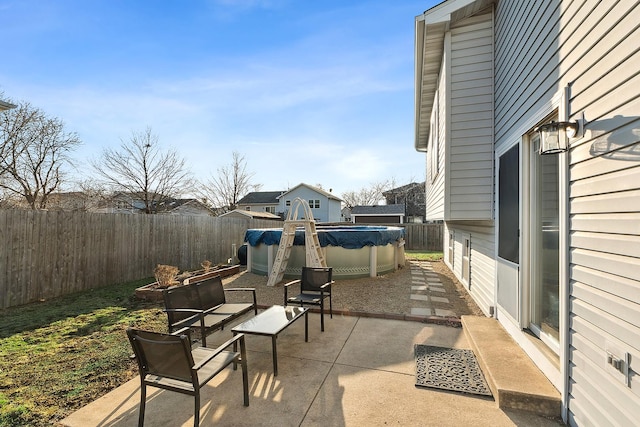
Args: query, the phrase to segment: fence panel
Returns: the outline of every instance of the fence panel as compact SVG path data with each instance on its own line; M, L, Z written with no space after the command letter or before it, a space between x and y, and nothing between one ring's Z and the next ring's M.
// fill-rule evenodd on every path
M439 251L443 250L443 224L419 224L407 223L405 224L395 224L395 226L401 226L405 228L405 248L409 250L418 250Z
M176 265L180 270L197 269L206 258L214 264L225 263L243 243L245 231L249 228L282 227L282 221L186 216L114 214L97 214L80 212L0 210L0 308L15 306L83 290L152 276L156 264Z

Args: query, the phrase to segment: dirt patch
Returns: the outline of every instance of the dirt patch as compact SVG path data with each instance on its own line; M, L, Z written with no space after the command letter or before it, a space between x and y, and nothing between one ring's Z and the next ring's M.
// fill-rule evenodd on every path
M395 272L373 278L365 278L345 280L337 280L333 288L333 306L334 310L380 314L388 314L409 315L416 302L410 298L412 283L410 261L406 261L405 267ZM458 317L465 314L484 315L460 283L446 265L441 261L431 261L432 268L439 276L445 290L440 296L445 297L449 300L449 304L440 304L439 308L447 309L456 313ZM243 271L222 281L226 287L256 287L257 304L268 306L278 304L282 305L284 301L284 291L283 286L286 280L272 287L265 286L268 278ZM245 301L243 297L227 293L229 301Z

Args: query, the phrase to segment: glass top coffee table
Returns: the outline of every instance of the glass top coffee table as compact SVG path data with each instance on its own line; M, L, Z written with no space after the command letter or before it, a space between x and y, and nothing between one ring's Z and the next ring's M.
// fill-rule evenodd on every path
M308 342L308 308L296 306L280 306L276 305L271 307L252 318L232 328L232 332L234 336L240 333L255 335L270 336L272 339L272 349L274 376L278 375L277 364L277 358L276 339L279 333L285 329L295 321L304 315L305 321L305 342ZM234 342L234 351L236 351L235 344Z

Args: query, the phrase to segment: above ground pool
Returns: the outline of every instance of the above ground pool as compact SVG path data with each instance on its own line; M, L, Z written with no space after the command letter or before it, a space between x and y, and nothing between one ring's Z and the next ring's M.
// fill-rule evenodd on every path
M319 241L328 266L333 268L333 279L373 277L395 271L399 265L404 265L404 229L400 227L372 226L316 226ZM269 275L277 252L283 228L270 228L268 229L248 229L245 235L245 241L248 245L247 256L247 270L260 275ZM297 231L289 260L284 274L284 278L299 278L306 259L304 230L301 226Z

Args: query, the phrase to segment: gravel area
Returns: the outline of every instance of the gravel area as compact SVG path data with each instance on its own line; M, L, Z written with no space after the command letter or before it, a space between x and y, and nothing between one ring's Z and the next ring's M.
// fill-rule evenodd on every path
M393 273L373 278L366 278L346 280L337 280L333 287L333 294L332 298L334 310L380 314L410 315L412 307L419 306L419 302L410 299L412 284L410 262L418 262L407 260L405 266ZM458 317L465 314L484 315L466 291L447 267L442 261L431 261L432 268L440 277L446 292L438 295L447 298L450 302L438 307L454 311ZM284 293L283 286L287 279L273 287L266 286L267 277L249 273L243 269L239 274L227 278L223 280L225 287L254 287L256 291L258 304L263 306L282 305ZM246 297L238 297L246 293L227 293L227 297L230 302L248 301Z

